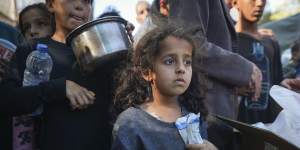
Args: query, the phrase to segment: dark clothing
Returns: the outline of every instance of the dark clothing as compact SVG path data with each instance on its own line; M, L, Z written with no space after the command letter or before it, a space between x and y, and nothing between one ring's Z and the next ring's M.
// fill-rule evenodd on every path
M250 83L252 70L252 64L247 60L234 52L237 50L237 44L235 43L236 37L236 33L225 3L221 0L189 0L188 2L185 0L174 0L170 1L170 16L169 18L171 22L175 22L179 20L189 26L194 26L196 25L202 27L203 31L195 33L195 36L199 38L204 34L206 38L206 42L203 43L199 42L198 48L195 52L195 58L193 62L197 63L195 70L206 73L209 78L208 85L208 91L205 99L207 103L208 109L211 113L231 118L235 118L236 114L235 110L237 103L234 98L234 87L241 86L245 86ZM209 122L208 139L221 150L224 149L233 149L232 145L234 137L233 130L217 122Z
M237 45L234 42L236 38L236 33L230 18L228 15L226 6L222 0L192 0L188 2L184 0L171 0L170 3L170 20L175 22L179 20L190 26L194 26L196 25L202 27L204 33L199 32L194 35L200 39L203 33L207 41L198 45L199 49L195 51L195 61L197 64L195 69L206 73L209 78L208 89L206 100L210 113L217 114L231 118L235 118L235 103L233 97L233 88L237 86L244 86L249 84L252 71L252 67L251 63L239 55L231 52L236 50Z
M50 76L51 80L48 82L42 83L36 86L22 87L23 74L25 69L26 61L27 57L35 48L36 42L35 42L29 45L25 44L18 47L13 60L12 59L12 63L16 63L19 75L20 80L16 81L5 81L1 87L4 90L0 92L0 97L4 99L10 99L5 101L1 101L1 110L0 114L9 115L18 115L27 114L32 112L39 106L44 103L52 103L61 102L65 97L65 79L64 77L66 73L71 71L72 64L75 60L71 49L67 47L68 49L63 48L57 49L59 44L64 45L49 39L41 39L37 41L48 45L49 49L49 54L51 55L53 62L53 66L52 71Z
M9 116L4 115L0 114L0 149L3 150L11 150L12 148L12 118ZM0 22L0 38L5 39L14 44L17 46L24 42L24 38L23 37L16 29L9 25L2 22ZM2 103L2 101L4 97L0 97L0 103ZM0 91L4 90L1 87ZM3 104L0 104L1 105Z
M300 77L300 61L299 61L297 66L296 67L296 73L295 77L298 78Z
M1 94L13 99L14 103L10 101L0 106L7 106L3 111L1 107L1 113L14 114L24 114L32 112L43 103L44 109L41 133L41 150L81 150L104 149L110 149L111 133L111 127L109 123L109 106L112 95L112 68L116 67L117 63L116 63L99 67L95 72L88 74L82 75L76 66L72 69L75 59L74 55L71 48L62 43L57 42L51 39L41 39L37 42L47 44L49 48L49 53L53 61L53 66L49 82L43 83L37 86L17 88L12 88L18 95L9 95L2 93ZM96 99L94 104L83 110L76 110L72 111L69 105L69 101L66 97L66 93L65 84L66 80L71 80L96 93ZM32 51L31 47L21 47L22 51L18 52L16 60L18 68L22 78L25 67L26 56ZM12 90L7 93L12 93Z
M117 120L114 126L113 132L114 140L112 148L114 150L185 150L185 144L177 128L174 123L169 123L161 121L154 117L149 114L140 108L138 107L131 107L126 110L119 115ZM206 138L206 123L200 121L200 133L202 138ZM184 112L183 116L188 114L188 112Z
M0 23L0 38L1 38L5 39L9 41L17 46L22 44L25 41L24 38L20 32L13 27L5 23L1 22Z
M251 59L253 56L253 43L260 43L264 48L264 52L268 61L268 66L264 63L268 69L264 70L266 68L262 69L263 74L263 82L269 83L270 87L273 85L279 85L283 78L282 71L282 67L280 59L280 50L278 42L274 40L269 37L264 37L261 39L257 39L252 36L248 34L243 33L239 33L238 36L239 46L240 50L237 52L246 58ZM239 111L238 120L247 123L251 123L262 122L269 123L274 121L277 115L281 110L280 106L276 104L276 102L269 95L269 89L266 92L267 97L260 97L268 100L267 108L264 110L258 110L248 109L245 105L247 99L243 96L241 101ZM265 75L267 75L266 71L269 71L269 77Z

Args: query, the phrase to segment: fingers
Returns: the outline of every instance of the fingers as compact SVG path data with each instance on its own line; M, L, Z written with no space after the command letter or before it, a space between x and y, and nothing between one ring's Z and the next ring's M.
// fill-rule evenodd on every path
M291 90L299 91L300 89L300 80L298 79L286 79L282 81L281 84L283 86Z
M95 94L91 91L87 90L86 88L82 87L74 82L72 81L67 80L66 83L66 95L70 102L72 109L84 109L88 107L90 105L94 103L95 98Z
M254 89L254 97L253 95L252 100L258 100L258 99L260 96L261 90L262 78L262 74L259 68L254 64L253 65L253 72L251 76L251 80L250 87L251 85Z
M289 82L290 79L286 79L282 81L281 84L283 86L287 88L288 89L292 89L290 85L289 84L290 80Z
M73 110L79 107L79 106L76 101L74 97L70 97L67 99L69 99L71 107L72 107L72 111Z
M84 88L81 88L77 94L75 94L76 104L77 102L77 108L80 109L84 109L88 107L90 105L94 103L95 97L91 94L90 94L91 92Z
M259 29L258 31L261 35L266 36L274 37L275 35L272 30L268 29Z
M88 104L93 104L95 99L95 93L86 89L87 88L83 88L83 93L82 93L85 98L87 101L84 101Z

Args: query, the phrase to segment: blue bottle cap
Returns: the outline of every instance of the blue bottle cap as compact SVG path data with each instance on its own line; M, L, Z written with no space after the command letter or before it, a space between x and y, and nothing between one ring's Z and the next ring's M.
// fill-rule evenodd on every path
M38 43L36 47L37 50L44 53L48 52L48 46L46 44L42 44Z

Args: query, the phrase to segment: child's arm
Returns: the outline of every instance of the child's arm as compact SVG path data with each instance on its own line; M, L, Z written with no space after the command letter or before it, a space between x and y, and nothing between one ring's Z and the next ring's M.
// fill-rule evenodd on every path
M65 96L65 91L60 88L60 87L65 86L64 80L62 79L58 79L50 82L42 83L38 86L18 87L20 84L16 85L15 81L9 81L4 83L0 85L0 114L5 115L20 115L30 113L32 112L42 104L44 104L57 101L59 97Z
M0 85L0 114L5 115L20 115L24 114L31 113L41 105L43 104L47 105L49 103L60 103L64 101L69 101L72 108L75 109L80 109L85 108L89 105L92 104L95 98L95 94L92 92L71 81L60 78L61 79L56 79L48 82L42 83L36 86L20 87L13 86L12 84L4 84Z
M23 87L21 85L21 80L17 78L13 79L9 79L0 84L0 114L7 115L20 115L30 113L43 104L47 105L49 103L60 103L64 104L64 101L69 101L73 109L78 108L84 108L93 103L96 95L92 92L69 80L67 80L63 77L51 80L40 84L35 86ZM20 47L16 53L16 57L13 58L12 63L14 63L17 68L19 74L19 78L23 78L22 77L24 70L26 58L30 52L25 50L29 47Z

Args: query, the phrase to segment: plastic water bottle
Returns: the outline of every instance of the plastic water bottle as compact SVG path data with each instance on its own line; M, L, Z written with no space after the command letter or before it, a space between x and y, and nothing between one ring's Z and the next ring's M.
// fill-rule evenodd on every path
M253 49L251 57L250 56L249 60L256 64L261 71L262 73L262 83L261 88L260 98L256 101L251 100L251 97L243 97L245 104L245 106L249 109L263 110L267 108L269 99L269 92L271 83L270 74L270 64L269 59L265 54L264 47L259 43L253 43Z
M26 68L24 72L23 85L24 86L32 86L37 85L42 82L48 81L50 79L50 75L52 68L53 64L52 59L48 53L48 49L47 45L43 44L37 44L36 50L31 52L27 58L26 63ZM33 116L41 114L43 109L41 105L32 115L34 115Z

